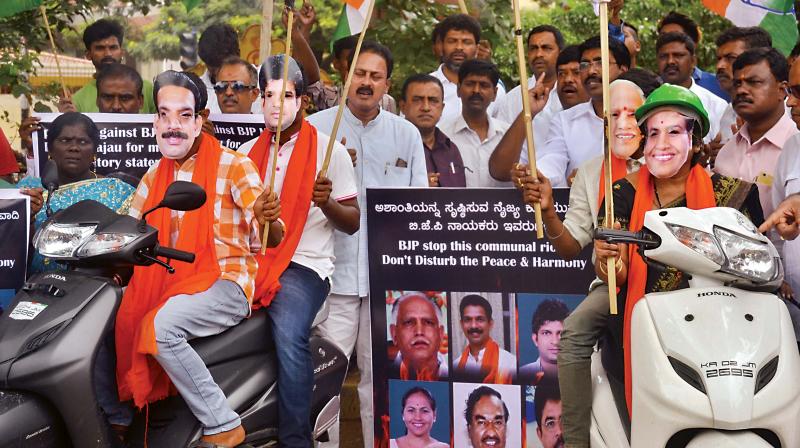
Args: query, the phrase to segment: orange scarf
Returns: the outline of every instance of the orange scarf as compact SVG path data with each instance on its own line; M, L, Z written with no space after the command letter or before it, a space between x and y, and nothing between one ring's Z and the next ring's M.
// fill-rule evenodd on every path
M481 364L480 372L487 374L481 382L492 384L511 384L511 376L506 373L500 372L499 365L499 361L500 349L498 344L494 340L489 339L486 345L484 355ZM466 346L460 358L458 366L459 370L464 370L469 356L469 345Z
M400 379L405 380L430 381L438 381L438 369L431 370L425 369L419 371L415 371L415 376L412 378L408 367L404 361L402 361L399 369Z
M281 219L286 223L286 231L281 242L277 247L268 249L265 255L256 255L259 267L255 283L255 295L252 309L267 307L281 287L279 279L291 261L301 238L308 217L315 180L317 160L317 129L304 119L288 165L280 195L281 211ZM261 177L266 180L269 174L268 167L271 152L273 133L266 128L259 137L249 155L259 169Z
M647 280L647 265L637 251L635 245L629 245L628 256L627 296L624 313L624 328L623 332L625 375L625 385L626 399L629 415L632 415L632 394L631 355L630 351L631 335L630 321L635 304L644 297ZM688 208L697 210L717 206L711 177L700 164L696 164L691 170L686 182L686 200ZM653 180L649 170L643 168L639 172L634 204L630 219L629 230L638 232L643 226L645 213L653 208L654 193Z
M115 331L116 340L118 389L121 401L133 399L136 406L142 407L149 403L162 399L175 392L167 375L152 356L158 353L155 337L154 318L167 299L179 294L193 294L207 290L221 275L214 243L214 205L216 194L217 171L222 150L219 141L206 134L202 134L192 180L207 192L207 202L197 210L185 212L181 222L181 228L187 231L180 231L175 248L196 254L196 261L190 264L173 260L174 274L170 275L163 267L156 265L135 267L133 276L124 294L117 316ZM168 187L174 180L176 162L162 157L143 207L144 212L159 203ZM146 216L147 223L159 230L159 245L170 246L171 224L171 209L161 208Z
M612 154L611 161L612 159L612 166L611 170L612 184L617 181L623 178L627 175L627 160L625 160L618 158ZM598 208L602 207L605 196L605 167L606 161L604 156L601 167L599 192L598 201Z

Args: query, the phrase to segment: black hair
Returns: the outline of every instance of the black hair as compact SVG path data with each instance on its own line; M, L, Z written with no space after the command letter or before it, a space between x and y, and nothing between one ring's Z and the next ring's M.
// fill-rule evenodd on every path
M443 90L443 85L439 79L429 74L425 73L418 73L410 76L405 80L402 86L401 93L401 100L407 100L406 96L408 88L411 84L420 83L434 83L439 86L439 87L442 92L442 96L444 95Z
M562 49L559 54L556 63L556 67L574 62L580 62L581 53L578 45L569 45Z
M800 40L798 40L798 41L792 49L789 55L789 57L796 57L800 56Z
M691 38L691 37L685 34L677 32L670 32L668 33L664 33L659 35L656 42L656 50L657 52L663 47L671 43L682 43L690 54L694 56L696 47L695 42Z
M357 44L358 37L356 34L351 36L345 37L337 40L333 42L332 49L334 59L340 58L342 53L347 50L354 50Z
M259 69L258 76L258 81L259 87L262 93L264 92L269 80L278 80L283 79L283 74L285 59L285 54L273 55L266 59ZM289 57L289 66L287 82L293 82L295 85L295 95L299 97L305 94L307 89L303 68L299 61ZM292 68L293 63L296 67Z
M404 410L408 398L412 395L417 394L421 394L425 396L428 400L430 404L431 408L435 413L436 409L436 401L430 391L422 387L413 387L407 390L402 397L401 402L401 409Z
M82 39L87 50L90 50L91 44L110 37L116 37L120 46L123 44L123 40L124 32L122 26L116 21L108 19L100 19L87 27L84 31Z
M123 78L134 82L136 91L139 96L142 96L143 92L143 81L141 75L132 67L119 63L113 63L111 64L103 65L97 73L96 82L98 93L101 88L102 83L107 79L114 79Z
M631 62L631 57L629 52L622 42L620 42L615 39L609 39L609 49L615 60L617 65L627 67L625 68L630 68ZM579 47L579 51L582 58L584 52L591 49L597 49L601 48L600 41L600 36L596 35L585 40Z
M477 59L471 59L462 63L458 71L458 83L460 84L470 75L486 76L491 80L493 87L497 84L500 78L500 73L496 65L493 63Z
M193 72L188 71L184 73L192 80L197 87L200 95L200 110L206 109L208 100L208 92L205 84L199 76Z
M198 55L207 67L220 67L223 59L228 56L233 55L238 56L240 52L237 32L233 27L227 24L214 24L205 29L199 38L198 47Z
M448 32L452 30L465 31L473 34L476 44L480 41L481 35L481 26L477 19L467 14L455 14L447 17L437 25L440 39L444 39Z
M194 97L195 103L194 112L197 113L206 107L207 100L207 91L204 102L201 91L205 92L205 87L199 88L196 82L190 77L188 73L167 70L156 77L153 84L153 97L156 108L158 107L158 93L161 88L167 86L175 86L184 88L190 91Z
M788 77L789 67L786 59L777 49L770 47L760 47L747 50L737 57L733 65L733 72L743 69L745 66L754 65L765 60L777 82L788 81Z
M561 402L561 397L560 388L557 379L545 376L538 383L535 388L534 397L534 402L535 416L537 425L541 430L543 422L543 412L545 405L548 401Z
M634 40L638 42L640 41L638 28L634 25L628 22L623 22L622 27L623 29L626 28L630 29L633 33L634 37Z
M541 327L541 326L550 321L556 321L563 322L569 314L569 310L563 301L556 299L548 299L541 302L537 307L532 317L532 334L536 334Z
M666 25L671 24L675 24L681 27L686 35L691 38L693 42L698 43L700 40L700 28L698 24L689 17L681 13L674 11L672 11L662 18L657 27L657 31L661 34L661 29Z
M55 141L62 133L64 126L82 125L88 136L91 140L93 145L93 152L100 143L100 133L96 124L87 116L78 112L67 112L60 115L52 121L47 133L47 143L49 150L52 150Z
M393 57L389 48L377 42L364 40L359 54L370 53L375 54L383 58L387 67L387 79L391 77L393 69ZM349 64L353 64L353 57L355 52L351 52L348 59Z
M256 85L258 84L258 72L256 68L251 64L237 55L231 55L224 58L221 63L220 68L224 66L236 66L236 65L245 67L250 77L250 83Z
M441 30L441 26L442 22L437 22L434 26L432 31L431 38L431 42L434 44L443 39L442 31Z
M647 69L638 67L636 68L632 68L621 74L615 79L620 80L627 80L632 82L638 86L646 97L664 83L657 74Z
M483 297L475 294L471 294L463 297L459 306L459 310L460 316L463 320L464 312L467 306L478 306L484 309L485 314L489 320L493 320L492 315L492 308L489 302Z
M772 47L772 38L770 34L763 29L757 26L751 27L739 27L733 26L722 32L717 38L715 42L716 46L719 47L730 42L737 41L742 41L748 49L760 47Z
M504 415L505 422L507 422L509 418L509 412L507 407L502 398L501 394L494 389L488 386L482 385L473 390L469 395L466 403L466 407L464 413L467 425L469 427L472 423L472 418L474 414L474 407L480 399L487 396L491 397L495 397L499 399L503 405Z
M537 34L548 32L552 34L554 37L559 50L563 49L565 45L565 41L563 35L557 27L548 24L543 25L539 25L531 29L527 37L526 42L530 43L530 39L532 35Z

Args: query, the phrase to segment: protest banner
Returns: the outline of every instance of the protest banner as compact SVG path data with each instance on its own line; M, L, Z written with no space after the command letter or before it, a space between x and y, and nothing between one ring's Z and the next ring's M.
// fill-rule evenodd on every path
M510 415L502 435L506 446L542 447L533 400L537 385L541 396L547 396L549 386L557 383L556 356L564 318L584 299L594 275L590 247L570 262L560 259L547 239L536 239L534 209L522 203L519 191L510 189L368 189L367 210L371 309L376 447L392 447L391 440L421 429L407 427L402 417L404 397L434 401L437 416L427 429L431 437L450 446L469 446L468 440L481 440L475 425L468 427L464 411L482 397L505 405ZM554 190L555 208L561 217L567 211L569 190ZM484 347L477 361L469 348Z
M30 197L21 194L15 189L0 189L0 245L3 249L0 255L0 315L7 309L12 298L25 282L29 242L30 220Z
M153 114L127 114L87 113L86 115L94 121L100 132L100 141L97 148L95 166L94 170L101 175L111 175L118 176L121 172L123 180L138 181L150 167L162 157L156 142L153 124ZM264 128L263 116L259 114L211 114L209 118L215 126L215 135L223 146L235 151L242 144L258 136ZM60 115L56 113L39 114L41 129L33 134L35 176L41 177L41 172L47 159L47 132L54 119Z

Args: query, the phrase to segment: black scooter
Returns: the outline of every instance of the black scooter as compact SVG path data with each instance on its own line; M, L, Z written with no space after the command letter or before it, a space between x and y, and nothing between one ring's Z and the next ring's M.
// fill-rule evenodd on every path
M0 317L0 447L112 447L121 446L97 403L93 376L98 349L114 326L114 320L122 295L122 289L133 266L160 265L172 272L170 260L193 262L195 255L158 245L158 230L134 218L120 215L95 201L82 201L52 215L34 237L34 246L44 255L66 265L69 270L33 275L16 295L6 313ZM238 325L216 336L193 340L191 344L205 362L235 411L239 413L248 436L245 442L257 447L275 445L277 438L277 365L269 321L263 308ZM201 437L201 426L179 395L150 405L146 412L138 412L128 435L128 446L147 446L157 448L184 447ZM338 422L340 392L347 370L347 358L332 342L312 335L311 348L315 369L311 424L314 438L321 441L327 440L327 430ZM158 208L164 207L176 210L193 210L205 203L205 192L195 184L179 181L170 185ZM52 195L57 183L45 176L44 183ZM325 319L326 308L317 317L314 326Z

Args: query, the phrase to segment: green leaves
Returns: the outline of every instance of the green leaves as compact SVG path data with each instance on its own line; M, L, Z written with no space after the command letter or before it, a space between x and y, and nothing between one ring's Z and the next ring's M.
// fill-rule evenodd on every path
M41 4L43 0L5 0L0 3L0 17L7 17L12 16L21 12L38 8Z

